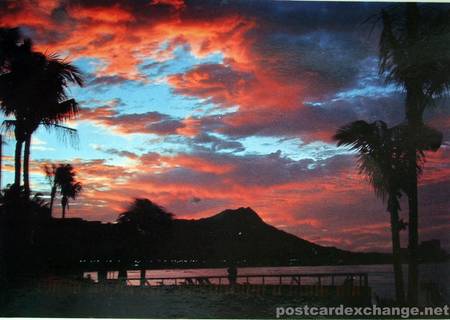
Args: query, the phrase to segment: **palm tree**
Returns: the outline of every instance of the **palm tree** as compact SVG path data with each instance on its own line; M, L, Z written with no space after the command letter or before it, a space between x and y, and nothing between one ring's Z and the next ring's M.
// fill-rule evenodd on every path
M126 211L120 214L117 220L122 234L125 235L118 245L121 249L130 258L135 258L144 259L148 252L153 252L153 256L158 256L158 252L161 253L164 248L163 244L165 239L167 239L170 233L174 215L159 205L147 199L135 199L133 203L128 207Z
M52 216L52 211L53 205L57 190L58 184L56 179L56 174L57 166L54 164L50 165L45 165L42 167L46 175L47 180L49 183L51 187L50 199L49 208L50 212L50 216Z
M34 109L40 111L28 116L26 131L24 157L24 186L26 191L30 192L29 183L29 164L31 140L32 135L41 124L48 129L58 130L65 137L76 138L76 131L77 130L59 125L66 120L73 119L79 111L78 103L73 99L68 99L66 89L70 83L76 84L82 87L83 83L80 71L69 63L61 60L55 55L47 56L37 53L37 64L35 88L40 94L33 104Z
M46 55L41 53L33 52L31 42L27 38L21 45L17 43L15 51L9 48L14 47L11 43L15 36L20 38L20 33L16 30L2 33L9 35L1 46L7 48L6 52L15 53L2 56L9 57L8 66L0 76L0 99L2 108L7 116L13 115L15 120L5 120L4 127L14 131L16 139L15 174L15 184L20 185L22 147L25 142L23 170L25 191L29 193L29 164L31 140L32 135L41 124L48 129L55 129L66 137L76 137L76 130L59 125L67 119L72 119L78 112L78 105L74 99L68 99L66 89L72 83L82 86L83 82L80 71L69 63L60 59L55 55Z
M134 201L125 212L121 213L116 221L120 224L132 226L136 230L142 233L146 233L152 231L161 227L169 225L173 219L173 214L167 211L162 207L155 203L147 199L135 199Z
M391 129L382 121L378 121L370 124L364 121L356 121L340 128L333 138L338 141L338 146L345 145L358 152L358 166L361 173L367 176L377 196L387 201L387 210L390 214L392 242L393 263L395 279L396 299L399 304L404 303L404 292L403 275L401 263L400 230L400 225L399 212L400 208L399 199L404 188L403 183L405 174L404 155L404 151L400 148L401 144L395 140Z
M404 89L406 95L405 104L405 112L408 125L408 138L406 142L408 153L409 168L407 193L409 206L409 238L408 299L411 304L417 304L418 298L418 194L417 190L418 178L415 168L418 162L417 155L418 133L423 124L423 114L425 109L433 104L433 100L443 95L448 91L450 80L450 24L449 13L445 11L420 11L417 3L407 3L409 4L394 7L387 11L382 11L381 16L383 27L380 39L380 74L384 75L387 81L398 85Z
M81 191L82 190L82 186L80 182L77 182L73 184L63 184L61 187L61 191L62 199L61 197L62 214L62 218L65 219L65 215L66 209L69 209L69 199L76 199L76 198Z
M405 141L408 137L408 126L403 124L390 128L382 121L370 123L360 120L351 123L340 128L334 137L338 142L338 146L345 145L358 152L358 166L361 173L367 176L377 196L387 201L387 210L390 214L393 260L397 303L403 303L405 299L401 261L400 230L404 227L399 217L400 205L399 200L402 194L408 191L408 178L409 170L408 151ZM417 145L419 149L416 155L419 165L415 165L416 176L421 173L424 159L424 151L436 151L442 143L442 134L431 127L421 126L420 131L420 139Z
M65 217L66 209L70 208L69 207L69 200L74 199L78 196L82 189L81 183L76 181L75 177L76 173L72 165L68 164L61 164L56 168L54 176L54 184L52 188L52 193L54 188L59 187L61 196L62 216L63 220ZM52 196L50 205L52 208L54 197L54 195Z
M32 45L30 39L27 38L23 39L18 29L0 29L0 109L8 116L15 116L15 125L11 126L6 123L7 128L14 128L14 132L16 140L15 155L15 174L14 185L20 186L21 167L22 147L26 136L25 125L25 112L28 107L27 96L27 92L30 88L29 82L26 81L30 75L30 71L32 66L31 58L32 54Z

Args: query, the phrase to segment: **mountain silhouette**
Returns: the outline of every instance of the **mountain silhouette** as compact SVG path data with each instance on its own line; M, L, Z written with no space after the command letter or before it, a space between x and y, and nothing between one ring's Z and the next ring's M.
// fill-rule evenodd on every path
M78 264L83 269L95 269L106 260L109 268L115 269L115 262L128 263L136 267L224 267L232 260L241 266L319 265L386 263L390 261L390 255L381 253L355 253L332 247L321 246L278 229L264 222L258 214L250 208L239 208L234 210L228 209L210 217L192 220L182 219L174 219L165 235L158 238L120 224L102 223L95 221L88 221L78 218L50 219L47 224L42 226L36 236L36 246L44 249L41 256L45 261L45 267L55 271L73 269Z
M242 207L234 210L232 209L228 209L221 212L213 216L206 218L201 219L198 221L206 220L213 221L221 221L226 223L231 222L244 223L248 222L249 223L263 223L263 221L255 211L249 207L246 208Z
M228 209L210 217L196 220L187 220L179 219L174 221L173 232L171 239L164 247L165 254L172 259L184 259L217 262L233 259L245 264L257 265L316 264L328 264L353 263L360 259L362 264L367 255L380 258L387 258L382 254L376 254L354 253L338 249L334 247L327 247L318 245L276 228L264 222L254 210L242 207L234 210Z

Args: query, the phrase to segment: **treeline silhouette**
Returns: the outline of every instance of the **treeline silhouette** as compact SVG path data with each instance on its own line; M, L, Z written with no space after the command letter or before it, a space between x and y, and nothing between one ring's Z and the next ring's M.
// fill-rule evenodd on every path
M267 224L250 208L229 209L210 217L196 220L175 219L173 214L148 199L136 199L127 210L119 215L115 223L103 223L96 221L88 221L78 218L56 219L47 215L47 219L40 219L38 225L34 230L30 254L26 259L19 261L33 274L75 274L79 277L83 271L107 271L151 268L204 267L226 267L231 261L239 266L335 265L392 263L392 256L388 254L351 252L331 247L320 246L287 233ZM446 252L438 252L433 256L427 256L432 262L446 259Z
M117 270L122 269L166 267L225 267L232 261L236 262L241 266L321 265L383 263L390 262L390 255L373 253L354 253L331 247L324 247L307 241L277 229L267 224L250 208L241 208L234 210L226 210L214 216L197 220L174 219L173 215L161 207L147 199L136 199L125 212L120 215L115 223L103 223L75 218L42 220L34 236L33 251L36 256L33 273L38 272L56 274L81 274L81 271Z

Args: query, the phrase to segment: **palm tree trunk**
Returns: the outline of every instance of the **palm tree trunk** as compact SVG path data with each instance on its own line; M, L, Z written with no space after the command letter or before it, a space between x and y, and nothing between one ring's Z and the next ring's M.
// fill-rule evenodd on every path
M418 305L418 284L419 280L418 261L418 204L417 157L417 145L416 136L419 128L422 123L422 114L423 94L422 87L419 79L410 78L406 82L406 116L408 123L408 164L409 168L408 179L408 203L409 207L408 242L409 259L408 274L408 301L410 305ZM418 30L420 15L417 3L408 3L406 6L406 27L408 44L412 47L417 44L419 34ZM410 55L415 51L409 51ZM409 57L409 59L414 59L414 57Z
M19 140L16 140L15 153L15 174L14 185L17 187L19 187L21 182L21 167L22 153L22 149L23 141Z
M422 118L421 105L423 102L423 94L421 88L416 83L412 82L407 85L407 94L406 101L408 128L407 155L408 169L408 177L407 186L409 212L408 227L408 304L412 305L418 305L419 276L418 263L418 245L419 241L418 226L418 187L417 164L417 139L418 133L422 124Z
M57 187L56 186L56 182L54 182L51 190L51 195L49 207L50 212L50 216L52 216L52 212L54 200L56 195L56 191Z
M62 219L65 219L65 215L67 203L67 200L65 196L63 196L61 200L62 212Z
M417 305L418 301L418 282L419 278L418 261L418 204L417 175L414 169L414 173L411 173L412 176L411 181L408 200L409 204L409 222L408 226L409 234L408 240L409 254L408 281L408 302L412 305ZM416 161L413 162L415 165Z
M409 100L414 100L407 103L409 109L408 122L407 160L408 164L408 174L407 189L409 213L408 224L408 303L411 305L418 305L418 285L419 281L418 258L418 244L419 240L418 227L418 188L417 165L417 133L421 125L421 117L415 112L410 110L417 108L417 100L419 97L413 93L411 94L407 93L407 101L409 96L414 96Z
M31 141L31 135L27 135L26 139L25 140L24 157L23 162L23 172L24 188L26 195L30 195L29 171L29 166Z
M390 203L389 207L390 215L391 230L392 242L393 268L394 270L395 284L396 300L398 304L402 305L405 301L404 285L403 276L401 256L400 234L399 225L398 205L396 205L397 199L393 196L389 196L388 202Z

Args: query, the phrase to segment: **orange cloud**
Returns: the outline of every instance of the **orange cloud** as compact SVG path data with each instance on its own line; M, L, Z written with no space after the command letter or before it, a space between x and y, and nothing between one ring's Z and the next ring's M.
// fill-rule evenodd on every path
M134 21L134 15L116 4L109 7L92 7L88 8L79 6L72 6L70 10L70 15L79 19L87 19L92 20L97 22L108 23L124 23Z
M2 13L1 26L25 26L35 29L38 33L38 41L35 45L42 51L52 51L68 53L72 59L83 57L98 58L106 64L97 71L98 75L118 75L133 79L143 79L136 68L144 57L151 57L157 60L166 59L169 53L162 51L160 46L165 43L175 43L179 40L190 45L193 53L198 56L202 56L215 52L222 52L227 57L236 61L245 61L244 47L245 41L242 36L255 24L239 16L226 16L213 18L205 21L188 20L182 21L181 16L184 6L184 1L152 1L146 5L136 8L134 2L106 6L84 5L70 3L44 2L39 1L37 7L34 1L25 1L19 5L10 4L11 9ZM52 37L45 38L45 34L51 29L60 35L56 38ZM170 5L175 9L169 12L158 7L162 4ZM58 13L58 20L54 14L56 9ZM167 46L173 50L174 46Z

